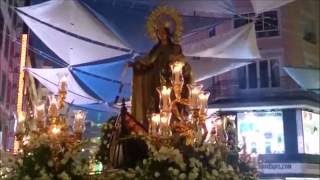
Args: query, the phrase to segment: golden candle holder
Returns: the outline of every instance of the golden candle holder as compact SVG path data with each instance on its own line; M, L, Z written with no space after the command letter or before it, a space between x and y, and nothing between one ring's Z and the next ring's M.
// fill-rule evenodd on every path
M159 104L160 114L153 114L151 118L149 118L149 134L153 137L161 138L165 139L173 135L172 133L176 134L177 133L184 138L186 144L202 143L207 138L208 132L206 125L207 113L207 105L210 93L206 91L202 91L202 85L198 84L187 84L188 91L189 97L186 99L181 96L183 89L184 85L184 81L182 69L185 63L177 61L170 64L172 74L171 81L171 86L164 86L157 88L159 95ZM172 96L176 97L171 101Z

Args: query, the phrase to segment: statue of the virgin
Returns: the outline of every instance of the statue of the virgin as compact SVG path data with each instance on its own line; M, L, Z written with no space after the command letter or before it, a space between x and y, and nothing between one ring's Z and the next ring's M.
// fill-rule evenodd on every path
M170 81L171 73L169 64L175 59L173 58L183 56L180 45L177 43L182 30L181 19L177 12L166 7L162 7L157 9L150 14L147 24L147 27L150 37L157 42L147 55L138 58L133 62L128 64L133 68L132 97L131 101L132 105L131 113L136 119L146 125L148 124L147 119L148 114L153 113L159 113L159 97L156 88L165 85L170 85ZM190 66L185 65L184 71L190 71ZM191 77L186 77L186 81L191 81ZM183 73L187 75L191 73ZM183 60L185 58L179 58Z

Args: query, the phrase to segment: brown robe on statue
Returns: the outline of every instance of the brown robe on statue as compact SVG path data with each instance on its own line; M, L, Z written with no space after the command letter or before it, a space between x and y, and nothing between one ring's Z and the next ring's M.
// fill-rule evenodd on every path
M131 99L132 106L131 113L137 120L141 122L146 126L148 125L147 118L147 114L153 112L159 112L159 108L158 106L159 102L159 98L157 93L156 88L166 84L165 80L168 81L169 79L168 65L169 63L169 57L172 52L172 47L175 45L169 43L165 45L155 45L149 54L139 59L135 62L133 66L133 70L132 93L132 101Z
M182 98L187 98L187 89L186 85L192 82L191 68L189 64L185 62L180 45L170 43L166 45L157 45L151 50L149 54L139 59L134 63L133 68L134 69L132 91L132 106L131 113L136 119L144 124L146 128L148 124L147 119L148 113L159 113L159 96L156 88L165 85L170 86L171 84L170 80L171 76L171 72L169 64L177 60L173 57L183 57L178 59L186 63L183 69L183 74L185 82L185 86L183 87Z

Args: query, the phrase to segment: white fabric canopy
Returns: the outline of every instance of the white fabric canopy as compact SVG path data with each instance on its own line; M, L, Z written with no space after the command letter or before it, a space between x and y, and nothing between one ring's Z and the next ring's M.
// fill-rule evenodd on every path
M187 15L194 15L194 13L201 16L201 15L208 16L212 15L221 16L228 16L233 15L236 13L235 12L232 1L230 0L160 0L161 5L167 5L175 8L179 10L182 14Z
M196 82L201 81L226 72L240 67L248 64L253 62L247 60L233 59L216 59L206 58L196 59L190 58L186 61L191 65L192 69L193 76Z
M295 82L304 89L308 89L313 90L320 89L320 69L308 68L298 68L288 67L284 67L284 69Z
M62 59L71 65L80 64L98 60L110 58L128 53L129 49L110 31L83 7L75 0L53 0L39 4L26 7L18 8L18 14L37 36L55 53Z
M29 68L25 69L33 76L50 91L55 94L57 94L58 93L59 75L67 75L67 81L68 91L66 99L66 102L71 103L76 105L83 104L89 104L96 103L99 101L87 94L78 84L70 72L68 68L43 69Z
M251 3L256 14L258 14L278 8L291 2L296 1L294 0L251 0Z
M184 44L183 47L183 51L186 56L200 57L215 58L240 59L257 59L261 58L257 44L256 39L256 35L253 22L249 24L245 25L236 29L229 31L229 32L198 41L193 41L192 43Z

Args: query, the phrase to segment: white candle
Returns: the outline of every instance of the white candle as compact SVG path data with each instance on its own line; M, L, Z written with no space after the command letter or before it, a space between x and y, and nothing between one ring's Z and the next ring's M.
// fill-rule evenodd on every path
M150 133L153 135L157 135L158 133L158 128L160 121L160 114L156 113L153 113L151 118L150 129Z
M43 121L45 114L45 105L43 104L39 105L38 104L35 108L35 118L39 121Z
M52 116L57 116L58 114L57 102L56 95L51 95L53 96L49 96L49 99L50 103L48 111L49 111L49 115Z
M192 85L188 85L189 91L189 102L191 107L194 108L194 109L199 107L199 95L201 91L202 87L202 85L190 84Z
M75 132L82 132L84 131L84 127L85 117L86 116L85 112L78 110L80 111L75 111L74 129Z
M61 128L57 126L54 126L51 130L51 132L55 135L60 133L61 132Z
M172 83L178 84L182 82L183 81L182 78L183 78L182 75L182 69L185 64L182 62L177 61L175 62L174 63L170 65L173 76L173 78L174 82Z
M171 89L170 87L162 86L161 91L160 90L161 94L161 96L160 97L162 101L162 110L169 111L170 109L170 99Z
M200 103L199 101L200 107L200 111L203 113L205 113L206 107L207 109L207 104L210 94L210 92L206 91L201 91L199 95L199 99Z
M60 80L59 86L61 87L59 87L61 91L67 91L67 76L65 75L64 74Z
M171 112L161 112L160 115L160 134L163 136L167 136L171 135L171 130L169 126L170 124Z
M152 119L152 123L156 124L157 126L159 124L160 120L160 114L154 113L152 115L151 121Z

